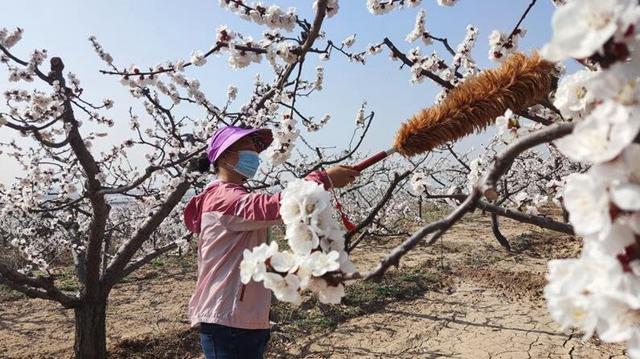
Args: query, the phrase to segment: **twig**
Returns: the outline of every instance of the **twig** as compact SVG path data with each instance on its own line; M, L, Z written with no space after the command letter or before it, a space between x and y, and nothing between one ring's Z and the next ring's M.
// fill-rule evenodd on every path
M398 50L396 46L389 39L385 37L383 42L392 52L394 56L398 58L406 65L410 67L414 65L414 62L408 59L405 54ZM421 74L429 78L443 87L447 89L453 89L454 87L452 84L444 80L438 76L426 70L421 69Z
M345 236L346 242L346 246L349 252L355 248L355 243L353 246L349 246L349 242L352 237L358 232L373 222L378 213L386 204L392 196L397 186L413 172L409 170L401 174L400 175L396 174L393 180L387 189L385 194L376 205L370 212L366 218L356 226L356 228L348 232Z

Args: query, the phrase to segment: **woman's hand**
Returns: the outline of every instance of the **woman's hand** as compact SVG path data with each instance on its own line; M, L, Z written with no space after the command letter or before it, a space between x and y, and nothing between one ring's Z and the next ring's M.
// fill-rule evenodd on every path
M355 181L356 177L360 175L359 171L355 170L350 166L344 166L340 165L329 168L326 172L335 188L342 188Z

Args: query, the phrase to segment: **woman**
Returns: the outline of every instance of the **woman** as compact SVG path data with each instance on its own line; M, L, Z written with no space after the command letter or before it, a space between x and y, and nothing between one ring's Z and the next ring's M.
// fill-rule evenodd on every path
M218 130L212 137L208 149L208 162L214 166L218 180L213 182L200 194L191 199L184 211L184 221L190 231L199 234L198 249L198 277L195 291L189 303L189 315L192 326L200 326L201 345L206 358L262 358L269 338L269 311L272 294L259 283L251 282L244 286L240 280L240 263L245 249L251 249L268 240L268 226L280 223L280 194L259 194L249 192L242 184L254 176L260 164L259 153L266 149L273 139L269 129L247 129L230 126ZM313 172L305 179L322 184L325 188L346 186L360 173L348 167L337 166L324 171Z

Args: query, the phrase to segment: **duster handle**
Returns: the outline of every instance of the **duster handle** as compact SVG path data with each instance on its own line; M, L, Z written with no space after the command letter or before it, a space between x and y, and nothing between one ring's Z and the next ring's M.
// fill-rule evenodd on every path
M361 171L367 168L384 159L390 155L396 152L396 148L391 148L391 149L384 151L379 152L353 166L354 170Z

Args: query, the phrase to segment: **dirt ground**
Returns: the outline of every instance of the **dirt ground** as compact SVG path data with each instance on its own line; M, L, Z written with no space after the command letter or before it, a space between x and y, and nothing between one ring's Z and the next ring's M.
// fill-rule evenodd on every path
M548 259L574 256L579 253L580 241L572 237L543 231L533 226L502 220L502 232L510 241L516 253L507 253L501 249L491 234L489 217L476 214L458 224L434 246L417 248L403 259L402 266L409 267L430 262L452 277L451 284L442 290L426 292L420 299L389 304L382 310L345 321L334 330L296 339L278 352L271 351L268 357L277 358L624 358L623 346L602 343L595 339L583 342L578 333L562 332L548 315L541 295ZM140 357L140 343L153 347L171 346L173 351L185 354L162 357L201 358L195 333L189 329L186 314L186 304L195 284L195 269L190 262L176 265L159 265L146 268L127 282L118 286L112 294L108 314L108 343L113 357ZM69 358L73 342L73 313L43 299L0 303L0 358ZM364 244L352 254L360 270L370 268L401 239ZM297 333L283 333L295 339Z

